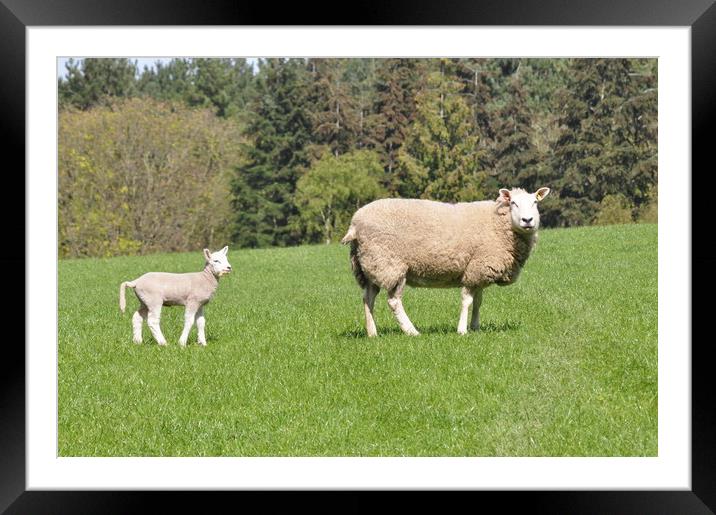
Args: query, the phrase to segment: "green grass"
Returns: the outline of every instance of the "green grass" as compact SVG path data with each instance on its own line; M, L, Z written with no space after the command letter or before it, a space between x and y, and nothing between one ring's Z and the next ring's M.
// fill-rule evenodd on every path
M349 268L348 248L336 245L228 252L235 273L223 279L206 311L208 347L198 347L194 327L187 349L176 344L183 324L183 307L163 308L162 327L170 345L159 348L144 327L145 344L131 342L131 315L138 302L129 289L127 314L119 314L118 285L147 271L196 271L203 265L200 253L59 261L59 452L61 456L655 456L657 452L657 225L628 225L541 231L539 243L516 285L486 289L481 312L481 332L456 335L460 298L458 289L407 289L404 299L407 312L422 335L408 338L400 333L381 292L375 305L379 338L366 339L360 291Z

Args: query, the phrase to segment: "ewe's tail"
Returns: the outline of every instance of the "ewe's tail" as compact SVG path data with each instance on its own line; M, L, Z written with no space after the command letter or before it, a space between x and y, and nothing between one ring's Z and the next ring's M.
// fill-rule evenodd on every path
M352 224L348 230L348 231L341 241L342 244L346 245L350 243L351 247L350 254L351 267L357 281L361 288L365 289L369 283L369 282L364 273L358 257L358 242L355 228Z
M356 280L362 289L364 289L368 286L369 282L365 275L360 263L358 255L358 242L354 240L350 242L351 244L350 257L351 263L351 267Z
M341 239L341 243L345 245L355 240L356 238L356 233L355 228L352 224L348 230L348 231L345 236Z
M124 313L126 308L125 287L128 286L133 289L136 285L133 281L128 281L121 283L119 293L119 302L120 310Z

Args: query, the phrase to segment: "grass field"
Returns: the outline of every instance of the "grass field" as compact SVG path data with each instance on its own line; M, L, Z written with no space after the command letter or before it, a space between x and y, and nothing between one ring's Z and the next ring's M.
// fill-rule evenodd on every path
M118 285L147 271L197 271L203 264L201 252L106 259L63 260L59 262L59 452L61 456L653 456L657 454L657 225L631 225L541 231L539 243L516 285L486 289L481 314L481 332L458 337L459 289L408 289L404 298L406 310L422 336L402 336L381 292L375 304L379 338L366 339L360 292L349 269L348 248L337 245L228 252L235 273L221 280L217 293L206 309L208 347L198 347L194 327L187 348L178 347L184 308L163 308L162 329L170 345L157 347L145 325L142 346L131 342L131 315L138 303L129 289L127 314L118 309Z

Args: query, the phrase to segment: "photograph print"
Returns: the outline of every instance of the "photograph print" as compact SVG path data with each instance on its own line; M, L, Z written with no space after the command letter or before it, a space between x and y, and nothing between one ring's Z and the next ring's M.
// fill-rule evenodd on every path
M77 56L58 59L57 87L58 109L58 457L651 457L658 456L657 392L658 66L657 58L261 58L95 58Z

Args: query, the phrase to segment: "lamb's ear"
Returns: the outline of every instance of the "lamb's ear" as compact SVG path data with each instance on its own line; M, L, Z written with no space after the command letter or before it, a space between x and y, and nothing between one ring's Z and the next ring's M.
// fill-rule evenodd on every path
M500 195L497 200L498 201L505 203L510 204L511 199L511 195L509 190L503 188L499 190Z
M203 251L206 261L210 261L211 259L211 253L208 248L207 250L206 247Z
M224 246L226 247L222 248L220 252L221 252L225 255L227 255L228 250L228 246Z
M549 193L550 192L550 188L546 187L541 187L543 188L538 189L535 195L536 195L536 200L539 201L543 200Z

